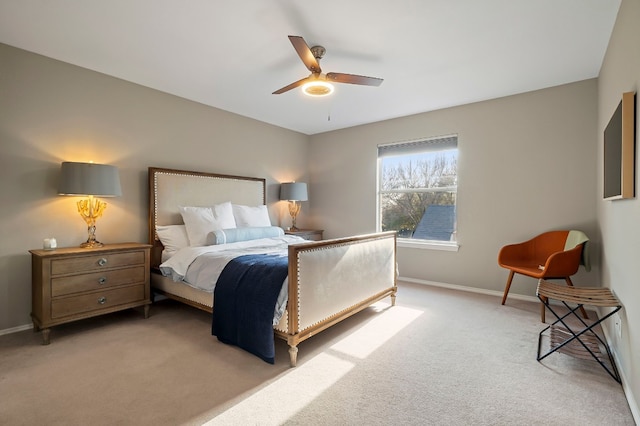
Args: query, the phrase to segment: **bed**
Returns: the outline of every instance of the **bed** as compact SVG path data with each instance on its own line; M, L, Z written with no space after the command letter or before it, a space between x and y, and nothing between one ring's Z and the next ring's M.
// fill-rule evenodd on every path
M371 234L317 241L287 241L286 254L288 258L287 276L284 282L287 298L283 314L273 326L274 336L286 340L289 347L290 365L295 368L297 361L298 344L306 339L387 297L391 297L391 304L395 305L397 289L396 278L396 232L381 232ZM149 238L152 245L151 266L151 284L153 292L206 311L213 313L214 299L212 292L196 288L162 274L160 266L174 253L179 253L164 236L166 229L177 228L185 224L180 210L187 206L211 206L230 202L234 205L266 208L266 180L262 178L235 176L152 167L148 168L149 189ZM163 238L167 244L165 248L158 235L159 230L163 232Z

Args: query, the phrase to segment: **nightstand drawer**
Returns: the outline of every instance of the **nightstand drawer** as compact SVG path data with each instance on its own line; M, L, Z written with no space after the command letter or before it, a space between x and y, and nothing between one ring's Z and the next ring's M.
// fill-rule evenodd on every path
M129 284L142 283L145 281L145 266L132 267L98 272L88 274L54 278L51 281L51 295L54 297L76 293L102 289Z
M89 271L136 265L144 265L145 261L145 251L136 251L120 253L110 253L98 254L90 256L81 256L57 259L51 260L51 275L61 275L75 273L81 273Z
M145 299L145 284L109 290L76 296L56 299L51 301L51 318L59 318L81 313L95 311L119 305L140 301Z

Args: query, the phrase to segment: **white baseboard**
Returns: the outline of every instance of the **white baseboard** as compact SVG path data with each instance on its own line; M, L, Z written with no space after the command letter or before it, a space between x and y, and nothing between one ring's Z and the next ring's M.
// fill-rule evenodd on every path
M432 286L452 289L469 292L499 297L501 299L503 295L503 291L498 291L452 284L431 281L404 277L398 277L398 281L402 281L426 285ZM539 302L539 298L532 296L521 295L514 293L509 293L509 298L519 300L534 302Z
M26 330L31 329L33 328L33 324L26 324L19 326L10 328L2 330L0 330L0 336L8 334L10 334Z
M617 350L617 347L611 344L612 340L607 327L602 327L605 337L605 339L612 353L616 367L621 379L623 391L625 395L633 417L636 424L640 424L640 408L636 402L636 398L634 396L633 391L629 385L629 381L620 365L619 358L619 354Z

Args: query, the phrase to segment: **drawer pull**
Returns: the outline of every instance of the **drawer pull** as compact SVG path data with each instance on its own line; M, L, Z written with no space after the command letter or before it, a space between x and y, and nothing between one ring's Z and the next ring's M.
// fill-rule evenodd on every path
M107 299L105 299L107 298L103 296L99 298L98 299L98 303L102 305L104 305L105 304Z
M107 282L107 278L105 277L101 277L98 279L98 283L101 285L105 284Z
M107 263L107 259L105 258L100 258L98 261L98 265L101 266L105 266Z

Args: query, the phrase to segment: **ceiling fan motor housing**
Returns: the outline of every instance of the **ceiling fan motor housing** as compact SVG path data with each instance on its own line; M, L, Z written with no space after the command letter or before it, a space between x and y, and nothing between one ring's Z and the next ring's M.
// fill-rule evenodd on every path
M310 48L310 49L314 57L318 60L320 60L325 55L326 51L326 49L322 46L314 46Z

